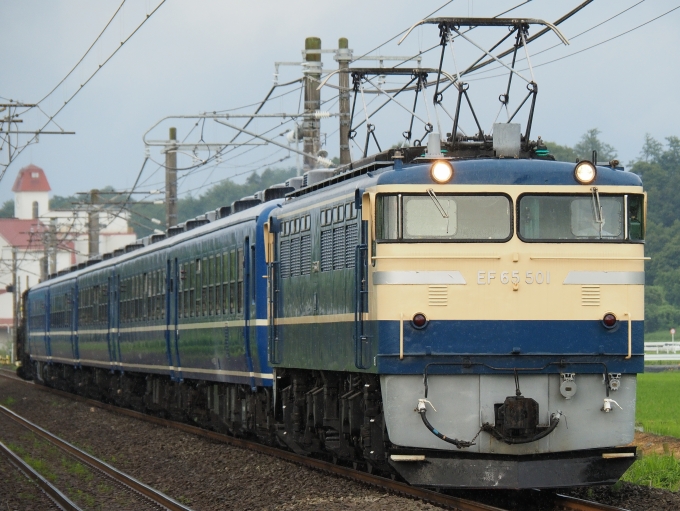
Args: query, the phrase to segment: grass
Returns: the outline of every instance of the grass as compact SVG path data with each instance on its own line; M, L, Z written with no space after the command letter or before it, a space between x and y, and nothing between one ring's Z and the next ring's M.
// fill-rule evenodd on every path
M652 433L680 438L680 401L677 396L680 389L680 372L675 371L658 373L638 374L637 386L636 423L644 428L644 431Z
M655 332L645 333L644 336L645 342L671 342L671 335L669 330L661 330ZM680 341L680 332L677 337L677 341Z
M673 455L665 455L651 454L644 457L633 464L623 476L622 480L635 484L675 491L680 490L680 460L676 459Z
M16 401L13 397L10 396L0 401L0 405L7 407L11 407Z

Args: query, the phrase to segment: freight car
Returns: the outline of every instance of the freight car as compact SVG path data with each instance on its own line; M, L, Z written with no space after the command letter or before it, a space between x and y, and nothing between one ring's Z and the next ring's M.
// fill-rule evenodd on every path
M438 151L435 136L431 147L386 151L346 172L316 171L243 200L125 250L54 277L32 288L27 295L27 360L35 381L150 412L162 413L291 449L400 475L412 484L438 487L513 488L597 484L616 481L634 459L633 437L636 373L643 371L643 251L645 199L638 176L609 166L554 162L534 143L523 158L451 158Z

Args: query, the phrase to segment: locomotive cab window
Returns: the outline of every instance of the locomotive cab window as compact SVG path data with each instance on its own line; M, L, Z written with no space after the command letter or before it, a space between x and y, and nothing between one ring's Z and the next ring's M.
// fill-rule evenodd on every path
M512 211L510 198L505 195L467 195L437 194L431 190L426 194L413 194L379 195L377 199L376 214L377 240L382 241L435 241L466 242L507 241L512 235Z
M594 187L590 194L568 195L525 195L520 198L518 204L518 228L520 238L526 241L622 242L627 240L640 241L644 239L643 205L645 199L640 195L620 195L602 194Z

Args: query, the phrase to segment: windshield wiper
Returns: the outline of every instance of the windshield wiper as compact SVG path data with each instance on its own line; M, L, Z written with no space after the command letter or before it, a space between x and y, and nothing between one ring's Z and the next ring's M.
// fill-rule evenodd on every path
M431 189L431 188L426 191L438 209L443 218L449 218L449 216L439 201L433 189Z
M433 189L431 187L427 192L443 218L447 219L446 233L448 234L449 222L449 217L448 212L444 209L442 205L439 201Z
M592 196L592 201L594 217L594 222L599 225L599 238L602 239L603 235L603 228L604 222L603 209L600 202L599 192L597 187L591 188Z

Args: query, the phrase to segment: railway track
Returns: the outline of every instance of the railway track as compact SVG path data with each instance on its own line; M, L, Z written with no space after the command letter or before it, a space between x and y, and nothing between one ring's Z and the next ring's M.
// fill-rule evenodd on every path
M8 409L0 405L0 415L25 428L41 439L58 448L77 461L90 467L110 480L121 490L132 497L135 509L156 509L172 511L191 511L191 509L158 491L65 441ZM34 470L15 453L0 443L0 449L19 469L36 482L41 489L60 507L67 510L81 510L78 506L44 478Z
M4 444L0 441L0 454L4 455L13 466L22 473L30 480L34 482L47 496L53 503L55 508L65 511L81 511L81 508L79 507L46 479L36 471L27 463L22 458L17 455Z
M194 426L149 415L112 405L41 385L34 385L35 388L92 406L126 416L184 432L282 459L364 484L370 485L390 492L457 511L507 511L502 508L434 491L416 487L376 475L320 460L303 456L287 451L219 433ZM558 494L554 496L554 511L628 511L621 508L601 504ZM10 378L25 384L31 384L4 370L0 370L0 376Z

